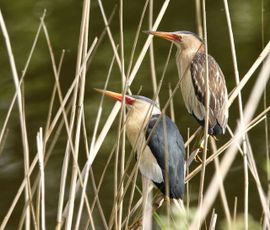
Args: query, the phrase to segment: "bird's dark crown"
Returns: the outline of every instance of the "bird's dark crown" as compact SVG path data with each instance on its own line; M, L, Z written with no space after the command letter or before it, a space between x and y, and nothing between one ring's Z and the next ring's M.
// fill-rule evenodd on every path
M134 97L136 99L143 100L153 105L158 108L159 108L159 107L156 102L144 96L138 95L132 95L132 97Z
M203 39L196 34L192 32L188 31L175 31L175 33L184 34L193 35L195 37L203 43L204 43Z

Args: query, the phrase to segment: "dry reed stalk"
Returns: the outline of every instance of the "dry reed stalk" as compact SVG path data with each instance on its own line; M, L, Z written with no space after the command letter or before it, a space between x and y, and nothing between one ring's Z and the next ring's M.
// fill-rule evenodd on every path
M101 11L102 16L105 26L110 42L115 56L116 58L117 63L119 67L122 78L123 81L126 82L126 77L124 72L121 72L122 68L121 59L119 56L117 49L117 47L114 41L109 25L108 20L106 16L106 15L102 2L99 0L98 1L99 7ZM131 92L129 88L128 90L131 95Z
M19 112L19 115L21 131L23 147L24 159L24 172L25 176L27 176L27 185L25 188L25 202L30 204L32 199L31 194L30 187L31 187L30 183L30 179L27 175L28 175L29 165L29 147L27 133L25 117L23 102L22 92L20 86L19 79L13 54L9 37L7 30L1 10L0 11L0 25L4 38L8 54L11 69L12 73L13 79L17 93L17 100ZM30 229L30 225L31 221L30 216L30 206L27 206L26 212L27 212L25 224L25 227L27 230Z
M25 75L27 71L33 54L36 47L37 42L41 31L42 25L42 23L40 23L35 36L33 43L31 47L30 52L27 58L27 60L22 72L22 77L21 75L19 85L21 88L21 85L24 79ZM1 130L0 139L0 143L3 143L3 139L6 128L16 99L18 94L18 90L16 90L12 100L9 107L5 120L3 126ZM1 228L4 228L7 223L8 220L16 203L16 199L15 199L8 212L3 221L1 225ZM46 12L45 10L41 18L42 21L45 18ZM33 221L35 225L36 221L34 219L35 217L33 216Z
M127 75L129 77L132 70L132 64L133 66L135 52L137 45L139 37L140 33L141 35L142 27L143 19L144 19L148 4L150 0L146 0L143 8L139 22L137 28L135 35L134 41L133 43L128 66Z
M195 3L196 20L197 30L197 34L200 35L198 36L202 38L203 36L203 28L202 15L202 11L201 0L196 0Z
M32 45L25 65L22 72L22 77L21 75L19 84L20 88L24 78L27 71L33 54L36 47L37 42L42 28L42 23L40 22ZM0 140L0 145L2 142L3 138L6 128L8 122L14 105L17 97L18 91L19 90L16 90L13 97L8 110L6 117L4 121L3 126L1 129ZM44 11L43 16L42 14L41 20L44 20L46 13L46 11Z
M0 227L2 229L4 229L17 203L26 184L26 177L25 177L22 182L22 183L17 191L17 193L2 223ZM61 121L57 129L54 137L47 152L45 162L45 166L48 160L51 155L53 149L59 136L64 123L65 122ZM32 173L34 169L34 168L38 161L38 155L36 154L34 159L31 164L29 170L28 174L30 177ZM35 191L35 188L37 188L38 182L38 176L35 180L32 191L33 191L33 195ZM51 133L52 132L47 132L49 133L45 134L45 141L44 139L45 145ZM25 216L25 214L22 215Z
M34 224L35 228L36 229L40 229L40 225L41 219L40 217L39 219L41 211L40 205L41 207L40 203L41 205L41 181L39 177L38 179L38 188L39 188L36 195L36 206L35 204L36 211L35 216L37 217L36 219L36 223ZM21 225L20 228L21 229L22 229ZM34 198L34 193L33 196ZM39 173L40 175L40 172Z
M213 209L210 222L209 226L209 230L215 230L217 218L217 214L215 213L215 209Z
M125 153L126 141L126 129L123 129L123 132L121 132L121 125L125 123L126 119L125 103L123 103L123 106L121 112L122 116L120 116L120 120L123 122L119 122L119 127L118 131L122 140L121 142L121 146L120 165L120 173L119 177L120 179L124 177L125 169L125 157L126 151ZM117 226L121 226L122 221L123 209L123 199L122 199L120 200L119 201L119 215L118 213L119 218L118 221ZM117 193L119 193L119 194L121 197L124 191L124 183L125 182L121 183L120 188ZM118 171L118 164L116 164L115 170ZM119 139L120 141L120 138ZM119 143L120 145L120 142ZM120 152L120 149L119 150Z
M92 53L91 58L90 56L87 62L87 69L89 68L91 64L94 59L96 53L106 34L106 25L98 37L98 41ZM117 7L117 5L115 5L109 17L108 21L108 25L110 25L113 18L114 18Z
M75 224L75 228L79 228L80 222L82 218L82 213L84 202L84 197L86 196L86 192L85 177L84 179L84 183L82 187L82 191L80 199L80 203L79 208L77 214L77 218ZM87 131L85 117L85 113L83 110L82 119L82 127L84 146L86 154L87 157L89 155L88 150L89 145L88 142ZM106 230L107 223L106 225L106 221L103 210L100 204L99 198L97 199L98 209L100 214L105 228ZM92 167L89 171L91 172L91 176L92 186L94 190L95 195L96 193L96 186L95 179L94 177ZM91 213L92 213L92 211L89 203L89 207L88 207ZM91 220L88 219L88 223L90 223ZM78 192L76 189L76 193L78 194ZM98 123L99 125L99 121L98 119ZM87 204L85 205L88 206Z
M104 95L102 95L101 99L96 118L95 126L93 131L91 143L89 150L89 153L87 149L88 147L88 143L86 146L86 150L88 158L89 156L93 150L100 121L103 109L103 107ZM83 184L82 195L83 193L86 197L86 190L88 182L89 175L89 171L90 171L92 175L92 168L91 171L90 170L91 166L89 163L89 161L87 161L86 166L86 172L84 176L84 182ZM113 56L109 69L106 80L105 84L104 89L106 89L111 75L112 70L115 60L115 56ZM81 197L79 209L77 216L76 226L79 226L79 222L80 222L83 205L83 195ZM97 197L98 205L99 206L99 210L101 210L101 206L98 197L98 190L95 188L94 187L95 193L95 197ZM108 227L103 214L102 217L105 229L109 228ZM87 136L85 133L85 139L87 143ZM93 180L93 175L91 176Z
M172 98L170 102L170 117L173 122L175 122L175 116L174 107L174 103L172 95L172 91L171 84L169 84L169 96Z
M68 137L68 141L70 145L67 146L70 146L73 158L75 157L74 154L74 147L72 143L71 133L70 130L72 130L71 127L69 127L66 113L64 107L64 100L61 93L59 82L59 78L57 74L57 70L51 44L50 41L48 32L45 24L43 22L43 27L46 38L48 45L52 62L53 69L56 82L57 90L60 101L60 109L63 113L63 115L67 131ZM87 55L88 58L90 55L96 42L96 40L94 40L94 42ZM82 69L83 68L80 68L77 76L79 77L80 76L79 74ZM79 176L81 184L82 184L82 181L80 173L79 172ZM75 162L77 170L79 171L78 165ZM84 67L86 64L87 60L84 60ZM90 214L92 213L88 212L90 216L92 215ZM67 93L65 98L67 98ZM75 83L78 81L74 81ZM76 86L76 84L73 85ZM72 92L70 91L69 91L70 93ZM86 197L85 197L86 199L88 198Z
M236 223L237 213L237 209L238 199L239 198L235 197L234 202L233 217L233 221L234 225Z
M74 87L76 93L76 85L78 88L78 82L80 75L83 71L85 68L87 61L93 50L97 41L97 39L95 38L89 50L86 54L84 58L82 60L82 65L79 67L74 80L71 85L64 99L63 99L60 88L59 81L56 68L54 56L51 45L48 32L45 24L43 22L43 27L51 57L56 83L58 94L60 101L60 108L57 113L51 125L52 126L54 125L62 111L67 131L68 137L68 142L66 152L66 154L69 154L69 150L71 150L73 159L76 159L75 149L74 148L71 135L72 129L74 123L71 118L71 125L69 126L66 113L64 107L67 100L72 91ZM82 183L82 178L78 165L79 164L75 162L77 161L73 161L74 165L75 166L78 173L80 185L82 186L83 182ZM90 209L87 198L88 197L84 196L87 202L86 201L88 213L91 219L91 214ZM58 223L57 227L62 224L62 215L59 217L61 217L60 222L58 218ZM66 169L65 167L63 172L67 172L67 167ZM73 104L72 108L74 108L74 101L73 99ZM64 185L64 182L60 184ZM65 165L65 161L64 161L64 167ZM68 209L65 209L65 213L66 211ZM62 172L62 176L63 178L63 174ZM63 195L59 197L63 197ZM61 206L59 209L60 210Z
M49 130L50 124L51 124L52 114L53 106L54 104L57 91L57 85L55 82L52 93L50 100L48 112L46 125L45 132L46 134ZM57 76L60 77L60 73L62 68L63 60L64 60L65 50L62 50L62 51L60 59L57 70Z
M141 207L142 203L142 196L137 202L135 205L134 204L128 215L125 216L127 217L123 220L121 228L127 230L128 228L127 224L126 224L128 221L137 210Z
M146 229L152 229L152 191L151 187L153 182L143 176L142 177L142 200L142 229L148 230Z
M1 130L1 134L3 131L2 141L1 139L0 148L0 158L2 154L5 146L6 144L6 142L8 138L9 130L7 129L3 130ZM15 98L14 100L13 104L15 102ZM9 113L8 118L10 115Z
M248 197L249 191L248 187L249 181L248 173L247 152L248 151L247 147L247 138L248 138L247 134L244 134L242 138L243 138L242 142L243 148L243 155L244 175L244 217L245 229L247 230L248 228ZM234 38L231 21L230 13L229 9L228 2L227 0L222 1L224 2L225 13L227 21L231 48L233 64L235 76L235 81L237 86L239 84L240 80L237 61L235 45ZM238 95L238 105L240 117L240 121L242 124L243 120L243 112L242 97L241 90Z
M81 72L80 79L75 88L73 96L73 103L70 120L71 136L73 132L75 132L74 149L74 153L72 171L70 185L69 198L68 202L69 204L67 217L66 222L65 226L67 230L72 228L72 224L74 209L74 205L76 193L76 186L78 174L78 169L77 171L79 148L80 139L82 116L83 106L85 87L86 65L83 65L82 74ZM76 74L77 74L82 64L82 60L86 57L88 48L88 31L89 23L88 23L90 15L90 0L84 0L83 6L81 24L79 39L77 59L76 68ZM89 216L92 228L94 229L94 225L91 212L89 212ZM77 111L76 108L77 104L79 105ZM77 112L76 123L75 118Z
M7 215L6 215L2 224L1 227L5 226L15 206L23 188L24 188L26 180L24 179L23 183L19 189L16 196L15 197L13 202L8 211ZM45 13L44 13L42 18L41 19L41 23L40 23L38 31L35 37L35 39L31 49L30 54L27 60L26 66L25 66L21 80L21 82L26 72L28 66L30 62L31 57L35 47L40 30L42 26ZM57 119L58 119L59 115L57 116L56 116L53 123L48 131L48 136L47 134L45 138L45 142L47 141L49 137L51 132L53 131L53 127L55 127ZM29 172L29 177L34 167L37 162L37 155L31 165ZM17 93L17 91L14 97L14 99Z
M88 158L86 172L84 179L85 183L89 182L88 181L88 172L91 166L89 159L89 157L91 154L94 148L94 146L96 139L97 132L101 117L103 108L104 95L102 95L98 110L96 121L92 139L91 142L90 149L88 154ZM94 208L96 200L97 200L99 191L101 187L101 184L103 181L104 176L112 156L112 154L114 151L114 146L113 149L109 155L108 159L105 166L102 174L100 180L97 190L96 194L95 192L95 197L93 201L91 211ZM115 56L114 56L111 62L107 76L107 77L104 88L106 90L111 73L115 58Z
M115 199L119 200L123 199L124 196L127 191L128 187L129 187L130 183L133 183L133 187L131 189L130 203L131 203L133 198L136 184L138 173L138 161L134 166L134 167L131 173L130 172L130 176L127 181L125 186L124 191L122 194L122 197L119 197L119 193ZM114 218L114 213L119 210L115 209L115 204L114 202L111 215L109 221L108 228L111 229L113 225ZM122 182L121 180L120 185ZM128 222L127 223L128 225Z
M138 168L137 170L138 164L135 164L136 168L134 166L135 173L134 177L135 179L133 184L132 185L131 189L131 193L129 201L127 216L126 220L125 221L126 225L125 223L125 229L127 230L128 228L129 221L131 216L132 212L131 208L135 192L137 178L138 172ZM143 197L141 197L141 203L143 206ZM132 180L129 181L132 182ZM132 178L131 176L130 178ZM128 185L128 182L127 183Z
M115 154L114 171L114 198L113 203L115 204L114 207L114 228L117 229L118 229L118 210L119 212L121 208L118 203L118 202L122 200L123 199L117 199L120 195L118 192L120 189L122 191L121 194L123 194L123 193L122 189L123 183L120 183L120 185L118 185L118 170L120 145L121 137L122 134L125 133L125 128L122 129L122 133L121 130L122 124L124 121L123 122L123 118L125 111L125 106L124 108L125 103L121 103L120 115L118 124L117 133L117 142ZM125 92L123 89L123 98L125 93ZM119 188L119 190L118 191L118 186Z
M206 11L205 0L203 0L202 3L202 11L204 40L205 54L206 58L205 65L205 77L204 75L205 81L205 102L204 100L205 108L204 131L204 138L203 136L204 145L202 161L202 168L200 178L200 182L198 198L198 205L199 213L201 213L202 207L203 198L204 190L205 173L206 169L207 148L208 144L208 137L209 117L209 106L210 102L209 81L209 73L208 52L207 32ZM199 226L200 225L202 223L198 222Z
M148 35L147 39L139 55L137 60L129 77L128 82L129 87L132 83L138 71L148 49L151 43L153 36L154 35ZM154 24L152 28L153 30L157 30L158 27L164 15L169 4L170 0L165 0L159 12Z
M269 181L270 179L270 168L269 164L270 160L270 154L269 133L268 116L267 114L266 114L264 122L265 128L265 139L266 157L266 165L267 181ZM265 88L264 95L264 109L267 109L267 92ZM267 191L268 201L268 205L270 205L270 185L268 185Z
M270 75L270 56L267 57L266 64L266 68L262 69L254 86L244 110L243 124L239 124L235 132L235 136L239 135L243 131L245 127L251 120L257 107L259 101ZM200 222L200 218L202 220L207 216L208 212L216 197L218 190L218 179L216 175L215 175L210 183L204 198L202 208L202 212L198 213L197 211L193 220L190 226L191 229L195 229ZM220 171L222 180L226 175L236 155L237 151L237 145L231 145L224 155L224 156L220 165ZM266 199L261 188L258 188L261 200L263 199L261 203L262 205L266 220L266 226L269 226L269 222L270 218L269 209L267 205ZM236 141L238 143L242 142L238 138Z
M126 120L126 116L125 99L122 104L122 105L119 122L118 125L118 137L117 139L118 145L116 153L115 170L115 181L116 183L114 184L115 188L115 197L118 195L116 195L118 192L121 197L123 193L123 188L124 184L122 182L119 189L120 190L117 190L118 184L117 185L118 177L118 163L120 148L119 150L120 140L121 142L120 169L120 173L119 177L121 178L124 176L125 166L125 141L126 131L124 128L122 133L121 131L121 127L123 123L124 124ZM120 0L119 14L120 40L120 62L121 60L120 70L122 81L122 92L123 98L126 93L127 89L125 72L124 41L123 20L123 0ZM118 229L121 225L122 221L123 209L123 199L119 200L120 201L115 200L114 202L118 202L120 203L116 205L116 210L118 205L120 207L119 208L118 212L115 212L115 228Z
M44 152L43 137L43 133L42 128L40 128L36 138L37 146L37 151L39 160L40 176L40 184L41 198L40 196L41 202L41 229L44 230L46 229L45 213L45 183L44 164ZM39 219L39 214L38 217Z
M165 196L168 197L169 197L169 166L168 164L169 160L168 143L168 136L167 131L166 133L167 128L165 120L165 116L164 116L160 119L162 119L163 126L164 144L164 148L162 145L164 153L165 171L165 176L164 180L166 181L165 186ZM167 226L170 227L170 217L169 219L170 213L170 206L169 202L166 202L166 209L167 221Z
M214 160L215 168L216 173L219 179L219 187L221 199L223 206L222 204L225 214L226 218L229 228L231 227L231 217L228 202L225 191L224 185L221 179L219 170L219 159L217 156ZM215 140L212 138L210 138L211 147L214 153L215 152L217 151L217 148Z
M145 180L148 180L143 178L143 192L145 199L143 199L143 210L142 225L143 229L151 229L152 227L152 190L148 190L150 185L148 181L148 183L144 183ZM157 83L155 67L154 50L153 41L150 45L149 50L150 64L151 76L153 91L155 96L155 100L158 104L159 106L159 98L157 88ZM149 12L148 16L149 30L151 30L153 25L153 0L149 0ZM148 3L148 1L145 2Z
M248 71L241 80L238 85L234 88L230 94L228 102L228 107L232 106L231 105L238 95L240 91L241 91L252 76L259 66L264 60L266 58L270 51L270 41L269 41L253 64Z
M55 100L56 95L57 91L57 85L55 82L53 89L52 95L50 100L48 114L46 125L45 132L45 136L48 136L46 135L49 131L49 130L51 122L52 111ZM64 57L65 53L65 50L62 50L62 52L59 63L58 68L57 75L60 76L60 72L61 70ZM46 147L46 142L44 144ZM63 122L62 120L62 124L64 124ZM58 212L58 214L57 217L59 214ZM58 210L59 212L59 209Z
M85 147L86 156L90 155L89 154L88 151L89 147L88 138L87 134L86 121L85 113L83 113L83 131ZM98 210L100 214L103 224L105 229L107 229L107 223L102 206L101 205L99 197L97 197L97 202ZM90 173L94 195L98 194L97 193L97 190L96 183L93 170L94 169L90 168ZM81 218L78 212L77 217L77 218ZM100 121L98 120L98 116L97 118L97 123L98 125ZM93 212L92 209L91 212ZM82 193L83 195L83 190ZM83 200L82 198L81 200ZM84 179L85 181L85 178Z
M153 41L150 45L149 49L150 65L151 76L153 91L154 94L156 94L157 90L157 83L155 63L154 52L154 48ZM154 2L155 1L151 0L149 2L149 15L148 20L149 26L149 30L152 30L153 20L153 6ZM158 94L157 95L156 101L159 106L160 104L160 102Z
M56 80L56 84L59 96L61 102L63 101L62 96L62 95L59 84L57 72L55 63L54 56L51 46L49 36L45 25L43 21L40 23L42 23L45 35L47 40L50 53L52 61L53 68ZM67 117L64 108L63 110L64 106L63 106L62 108L64 117L65 119L67 130L69 130L67 123L67 118L65 117ZM93 49L93 45L90 49L90 54ZM70 135L69 138L71 141ZM88 209L89 211L89 208Z
M189 181L187 181L186 186L186 206L187 216L191 215L190 214L190 193L191 195L190 185ZM186 152L186 159L189 159L190 155L190 145L187 145ZM184 177L189 174L189 168L185 162L185 172ZM187 141L190 137L190 128L188 128L187 131ZM187 162L187 160L185 161Z
M108 229L107 220L106 220L104 212L102 206L98 197L97 198L97 202L98 210L99 210L102 221L104 228L104 229ZM90 172L91 180L93 181L92 186L93 184L94 193L97 194L98 194L98 191L95 183L95 179L94 174L92 169L91 167Z
M124 21L123 23L124 17L123 0L120 0L119 16L120 36L120 50L121 66L120 71L122 79L122 93L123 97L124 97L127 91L131 92L127 84L127 79L125 73L125 63L124 42ZM121 128L122 124L125 124L126 120L126 110L125 99L122 104L120 119L118 125L118 135L122 138L121 143L120 173L119 176L120 180L124 177L125 171L125 157L126 151L125 153L126 139L126 131L125 127L121 133ZM118 206L119 206L118 217L117 219L117 215L115 219L116 224L115 227L120 228L121 228L123 216L123 199L121 199L117 202L119 202ZM119 190L117 192L121 198L122 195L123 197L124 189L124 183L121 183L120 186ZM118 165L116 161L115 168L115 174L118 170ZM134 43L138 42L135 39ZM116 182L115 187L117 187L117 183ZM117 158L118 150L117 152L116 156ZM120 137L118 140L120 141ZM116 175L116 179L118 179L117 177Z
M270 163L269 165L270 159L270 153L269 134L268 116L266 113L265 124L265 140L266 156L266 160L267 164L266 168L267 172L267 181L269 181L270 179ZM262 49L264 48L265 44L265 11L264 0L261 0L261 35ZM265 87L264 93L264 97L263 102L265 111L267 108L267 90ZM267 193L268 201L268 205L270 205L270 184L268 184ZM263 226L263 228L266 229L266 225L264 221ZM263 63L263 67L264 69L264 65Z
M186 141L185 143L185 147L186 149L195 138L198 134L202 128L200 125L191 136L190 134L189 137Z

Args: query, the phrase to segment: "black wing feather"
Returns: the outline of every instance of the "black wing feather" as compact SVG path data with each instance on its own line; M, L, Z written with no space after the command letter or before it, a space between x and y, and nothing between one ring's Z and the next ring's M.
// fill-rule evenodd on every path
M160 183L155 183L158 188L165 194L165 186L167 182L165 180L165 153L168 152L168 166L169 176L168 174L169 182L168 181L169 189L169 193L170 197L176 199L183 198L184 190L184 165L185 151L183 139L176 125L172 122L170 118L165 115L158 121L160 115L153 115L150 120L146 132L146 139L148 140L149 134L150 136L148 144L162 171L163 177L164 182ZM165 143L167 142L167 151L165 151Z

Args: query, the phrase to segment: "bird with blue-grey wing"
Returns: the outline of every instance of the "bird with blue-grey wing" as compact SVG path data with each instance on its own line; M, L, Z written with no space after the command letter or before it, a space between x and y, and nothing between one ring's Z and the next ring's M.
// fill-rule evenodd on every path
M183 139L175 123L167 116L161 112L159 106L152 100L146 97L137 95L124 95L110 91L98 89L96 90L118 101L124 102L128 110L126 121L126 131L128 139L137 155L138 167L143 177L153 182L154 185L165 195L169 198L173 199L175 204L177 204L179 208L183 209L183 205L182 201L184 194L185 157L185 148Z

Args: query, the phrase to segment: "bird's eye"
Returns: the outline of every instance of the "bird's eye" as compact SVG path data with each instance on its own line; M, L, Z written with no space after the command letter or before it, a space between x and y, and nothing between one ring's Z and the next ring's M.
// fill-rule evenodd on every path
M181 38L184 38L180 35L178 35L177 38L177 40L181 42L183 39Z

